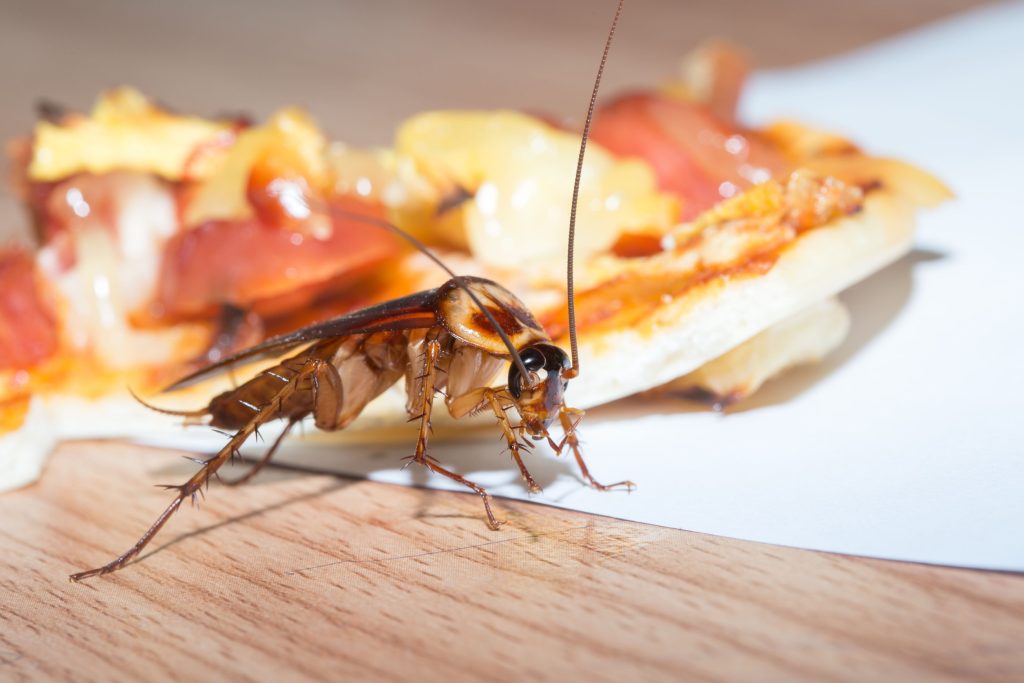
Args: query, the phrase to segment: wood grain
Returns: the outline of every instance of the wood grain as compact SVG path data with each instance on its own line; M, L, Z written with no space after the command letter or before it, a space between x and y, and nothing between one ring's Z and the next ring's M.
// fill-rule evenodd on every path
M0 498L0 680L339 680L637 680L754 681L973 680L1018 681L1024 678L1024 577L869 560L743 542L500 500L507 526L497 533L485 528L476 496L396 487L311 474L275 470L244 489L212 486L201 511L182 510L142 559L119 573L80 584L67 582L68 573L107 561L134 541L167 502L168 495L150 484L181 479L194 466L170 454L117 443L86 442L62 446L39 484Z

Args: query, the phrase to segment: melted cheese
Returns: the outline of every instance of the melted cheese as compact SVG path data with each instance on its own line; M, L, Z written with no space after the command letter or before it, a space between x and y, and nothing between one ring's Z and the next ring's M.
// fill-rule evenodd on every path
M29 179L36 181L55 181L82 172L101 174L117 170L129 170L152 173L169 180L181 180L189 167L189 160L200 146L213 143L219 136L229 131L230 124L170 113L160 109L138 91L130 88L120 88L103 93L89 116L74 115L57 124L44 120L37 122L32 158L28 170ZM202 173L202 167L191 169L193 173Z

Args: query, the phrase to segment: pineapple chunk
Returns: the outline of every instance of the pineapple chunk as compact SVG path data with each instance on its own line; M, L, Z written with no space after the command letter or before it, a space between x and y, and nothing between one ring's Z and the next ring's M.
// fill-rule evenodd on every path
M254 214L253 199L267 199L267 186L277 180L298 182L304 190L319 195L328 186L328 171L325 156L327 142L317 125L301 110L290 108L276 113L263 125L242 131L222 156L211 162L205 179L192 190L184 202L183 221L184 226L194 226L205 221L220 219L228 220L246 218Z
M513 111L487 112L449 111L421 114L405 122L398 130L395 149L399 162L407 159L435 190L433 201L437 218L434 228L446 242L465 246L486 265L509 268L530 264L564 262L571 196L580 140L579 135L558 130L538 119ZM663 232L673 225L678 215L677 199L657 190L655 176L647 164L639 160L618 160L595 144L589 147L583 170L577 217L579 229L575 246L580 258L609 247L622 231ZM445 211L445 201L461 194L469 198Z
M138 91L125 87L106 92L100 97L89 116L74 115L57 124L42 120L36 124L33 153L28 171L29 179L36 181L55 181L82 172L101 174L117 170L129 170L155 174L170 181L181 180L187 171L198 172L203 170L189 168L190 159L199 146L214 143L220 135L230 135L231 124L164 112Z

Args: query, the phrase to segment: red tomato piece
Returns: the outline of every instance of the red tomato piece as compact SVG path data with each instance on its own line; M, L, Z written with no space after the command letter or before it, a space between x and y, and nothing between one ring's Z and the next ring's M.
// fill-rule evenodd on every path
M591 138L619 157L640 157L649 163L657 176L660 190L677 194L683 201L683 219L692 218L721 200L780 173L787 167L781 153L755 135L718 119L701 105L654 93L641 93L624 96L603 108L594 117Z
M16 370L29 368L54 354L58 347L58 333L55 315L39 290L34 263L28 253L17 250L0 251L0 370Z
M337 286L340 278L354 277L404 250L404 243L387 231L361 221L334 218L329 235L323 238L287 229L270 229L257 218L235 221L212 221L175 235L165 246L154 311L158 316L187 317L208 314L223 303L254 310L263 315L274 315L308 303L327 287ZM332 201L338 208L379 219L384 218L384 210L378 205L355 199L345 198Z

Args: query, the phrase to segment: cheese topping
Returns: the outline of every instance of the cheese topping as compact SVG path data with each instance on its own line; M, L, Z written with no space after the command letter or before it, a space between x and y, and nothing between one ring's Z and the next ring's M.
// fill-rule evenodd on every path
M82 172L101 174L117 170L127 170L151 173L172 181L182 180L186 172L201 175L205 169L188 163L199 146L214 144L219 136L231 134L232 124L175 114L161 110L137 90L124 87L102 94L89 116L70 115L58 124L43 119L36 124L34 150L28 171L29 179L35 181L55 181Z

